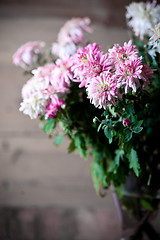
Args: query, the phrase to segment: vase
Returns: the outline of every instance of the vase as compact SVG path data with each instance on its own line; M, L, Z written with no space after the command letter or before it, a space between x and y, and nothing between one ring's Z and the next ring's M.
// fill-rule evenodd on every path
M142 187L140 182L138 178L132 173L127 177L125 184L123 184L123 188L118 188L112 187L112 191L114 200L119 218L122 231L122 236L121 240L160 240L160 216L159 212L158 207L160 203L160 194L153 197L151 191L150 194L146 194L146 191L143 192L141 191ZM154 207L147 203L152 202Z

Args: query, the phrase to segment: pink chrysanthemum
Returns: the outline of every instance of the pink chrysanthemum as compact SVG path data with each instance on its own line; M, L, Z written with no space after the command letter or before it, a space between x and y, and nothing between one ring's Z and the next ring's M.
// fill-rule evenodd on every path
M90 23L91 22L89 18L87 17L83 18L73 18L65 23L65 24L61 29L58 35L58 42L62 44L70 43L72 42L76 44L80 44L84 45L86 42L84 36L84 31L88 32L92 32L92 29L88 26Z
M76 52L77 48L85 46L86 42L85 35L84 37L84 32L88 32L91 33L92 31L92 29L88 26L90 23L90 19L86 17L84 18L73 18L65 23L65 24L61 29L58 35L58 38L56 43L53 43L51 51L53 55L57 55L58 57L63 59L64 58L71 56Z
M132 40L131 40L127 43L125 42L123 47L122 48L119 44L115 44L112 48L108 50L109 54L108 58L109 58L113 65L118 65L119 63L123 63L129 60L132 60L137 59L139 52L136 48L136 46L134 45L132 45Z
M74 78L76 78L77 79L74 81L80 82L79 88L87 85L92 79L92 78L97 76L101 74L100 73L110 70L110 63L108 60L108 54L104 54L103 51L101 51L99 50L100 46L99 46L95 43L91 44L88 44L85 48L85 49L82 48L78 50L76 54L74 56L74 66L73 64L72 70L74 73Z
M51 100L51 102L47 105L46 110L45 119L52 118L54 118L60 109L60 108L65 106L65 103L63 99L59 99L57 95L52 95Z
M57 86L61 89L63 89L64 90L60 92L66 92L70 86L70 81L73 80L73 72L71 70L72 62L72 58L70 57L68 58L62 59L58 59L56 62L56 64L53 72L53 76L51 82L51 83L53 86Z
M13 56L13 62L14 64L23 68L26 70L30 70L36 67L39 59L42 55L42 49L44 48L45 44L46 43L42 42L35 41L33 42L28 42L20 47Z
M51 95L60 92L64 93L64 92L68 91L68 87L70 86L70 78L72 78L72 75L69 69L70 69L71 60L70 59L66 59L66 60L59 61L58 60L56 64L48 64L38 68L32 71L33 75L34 73L34 78L37 79L38 84L36 85L41 89L42 89L45 94L49 94Z
M135 92L141 86L140 83L141 76L143 65L141 59L142 58L138 58L138 59L128 61L122 64L119 64L119 66L116 71L117 83L117 87L124 87L125 89L125 93L127 93L129 89L131 89Z
M119 94L117 89L116 82L114 76L111 75L111 73L107 72L103 73L102 73L98 76L93 78L91 82L88 85L86 90L88 93L88 98L90 99L91 103L95 105L95 107L100 108L104 107L102 108L106 109L108 104L115 103L115 99L117 98Z

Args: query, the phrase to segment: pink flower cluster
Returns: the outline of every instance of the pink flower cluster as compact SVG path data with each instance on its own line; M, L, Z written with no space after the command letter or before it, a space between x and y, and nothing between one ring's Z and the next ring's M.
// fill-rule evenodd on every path
M96 43L87 45L84 49L80 48L74 55L73 60L74 64L71 68L74 74L75 81L80 82L79 88L85 86L88 94L88 97L95 106L95 107L102 108L106 109L107 105L112 103L115 104L115 100L121 98L123 94L127 94L131 90L132 92L136 92L138 88L144 88L148 83L148 79L153 77L152 72L148 67L149 66L142 63L142 57L140 57L138 51L134 45L132 45L131 39L128 43L124 43L124 46L122 47L118 44L116 44L105 54L98 49L100 48Z
M101 73L105 71L109 71L111 69L110 64L108 60L108 54L104 54L102 50L101 52L99 49L100 47L95 43L91 44L88 44L84 49L82 48L78 49L76 53L73 57L73 64L72 68L71 68L74 73L74 75L75 81L80 82L79 88L80 87L87 86L89 82L91 82L94 76L95 77L97 76Z
M73 18L70 20L66 22L66 23L61 29L58 35L58 38L56 43L53 43L51 53L52 51L52 54L57 56L60 58L65 58L72 55L72 54L76 52L77 48L77 46L83 46L87 43L86 42L84 35L84 32L92 32L92 29L88 26L90 23L90 19L87 17L83 18Z
M22 95L23 101L21 104L20 110L29 115L31 119L36 118L44 114L46 119L55 116L60 109L60 107L65 105L64 100L59 98L59 95L65 94L69 89L70 85L70 81L73 77L71 70L70 71L72 61L69 58L65 60L60 60L55 63L57 64L48 64L40 67L32 71L33 77L23 86L22 91Z
M45 43L43 42L33 41L35 42L28 42L20 47L15 53L13 56L13 63L16 65L21 67L26 70L31 70L37 66L37 62L39 61L43 54L42 48L43 49L45 45Z

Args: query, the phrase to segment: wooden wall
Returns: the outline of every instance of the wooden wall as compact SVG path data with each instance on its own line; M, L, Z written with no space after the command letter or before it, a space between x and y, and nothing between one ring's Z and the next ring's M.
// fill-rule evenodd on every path
M129 0L83 0L38 0L0 0L0 17L10 17L12 16L17 17L21 16L22 17L28 17L26 16L34 17L38 16L49 17L70 17L89 16L93 20L97 22L105 24L108 26L112 26L125 27L125 6L131 3L133 1ZM139 0L134 0L137 1Z

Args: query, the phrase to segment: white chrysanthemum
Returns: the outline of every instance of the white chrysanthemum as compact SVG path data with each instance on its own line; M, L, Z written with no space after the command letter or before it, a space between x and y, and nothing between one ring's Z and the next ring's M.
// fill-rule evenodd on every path
M153 35L150 39L150 41L155 49L157 47L159 46L160 49L160 21L155 27L153 30L154 34Z
M132 28L136 36L139 36L142 41L145 35L146 36L152 36L153 33L152 30L156 24L160 21L160 5L156 5L156 2L154 1L151 3L147 2L147 3L142 2L138 3L134 2L127 6L127 10L126 17L128 20L128 26Z
M42 91L49 86L47 85L49 84L45 84L45 83L41 81L41 78L37 78L33 77L27 81L26 84L25 83L22 89L22 97L23 99L28 98L30 98L31 94L32 96L36 91L39 92L37 91Z
M64 59L68 57L73 55L76 51L77 50L77 46L72 42L71 43L63 44L65 45L58 43L54 43L52 44L52 48L51 50L52 54L57 56L62 59Z
M20 109L18 109L24 113L24 114L29 115L31 119L35 119L41 115L43 115L45 112L46 105L48 104L48 97L47 95L43 95L39 92L35 92L34 94L30 95L30 97L29 98L25 98L21 104L20 105Z

